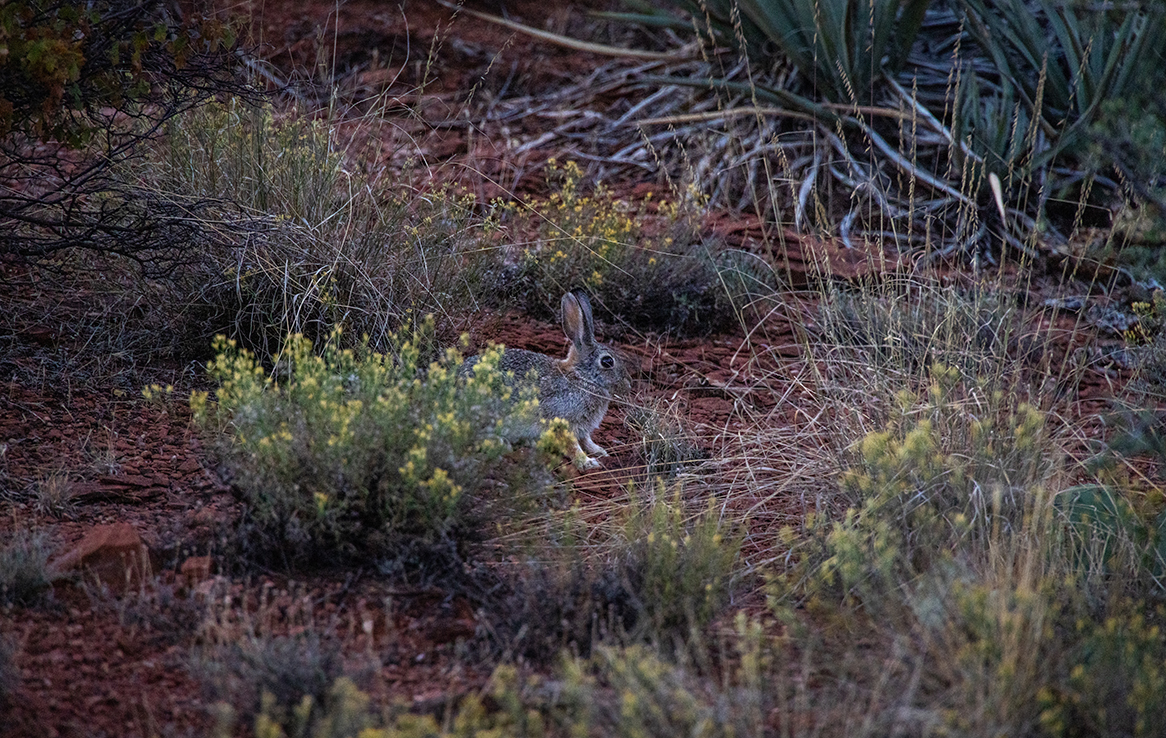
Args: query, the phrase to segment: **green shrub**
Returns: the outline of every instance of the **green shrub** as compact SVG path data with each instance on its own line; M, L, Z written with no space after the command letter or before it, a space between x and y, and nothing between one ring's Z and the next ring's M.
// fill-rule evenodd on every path
M1163 613L1160 608L1148 617L1143 613L1144 604L1127 601L1118 605L1115 613L1101 621L1082 620L1077 623L1076 645L1068 660L1070 666L1067 680L1041 691L1041 726L1050 736L1116 735L1137 736L1161 736L1161 716L1166 713L1166 640L1162 632Z
M727 328L735 316L730 286L739 293L762 277L748 272L730 257L720 255L697 235L684 206L661 200L654 210L663 226L650 234L646 226L648 201L637 206L618 200L600 183L589 196L580 191L581 171L573 161L560 166L551 160L548 178L553 191L547 200L506 206L513 214L513 227L520 235L533 230L535 240L520 253L518 289L526 292L527 305L538 314L553 315L564 292L583 286L594 298L597 315L616 324L638 329L677 332L683 334L702 333Z
M931 369L933 380L927 399L921 402L913 393L902 391L895 414L883 430L870 433L860 442L854 463L839 479L849 506L841 520L830 523L815 578L874 606L897 589L901 582L914 582L931 573L942 574L958 561L960 566L974 565L1003 537L1022 537L1034 513L1047 514L1050 496L1039 491L1055 471L1043 415L1029 404L1000 402L1003 398L958 396L959 370L936 364Z
M670 496L660 480L652 502L635 506L625 526L621 550L615 554L622 558L628 587L640 614L634 634L644 639L665 644L695 635L717 615L727 600L735 577L743 538L732 521L725 519L715 500L710 499L706 509L694 515L689 514L678 487Z
M372 705L369 696L347 677L338 677L323 696L306 695L289 710L281 708L269 693L253 720L254 734L260 738L273 738L286 735L325 738L447 738L475 736L489 737L538 738L548 735L588 735L584 699L586 695L583 687L569 683L563 688L548 689L537 676L522 678L513 666L503 665L495 669L488 684L480 693L466 695L455 702L451 697L449 710L440 721L432 715L411 713L399 704L378 708ZM215 735L225 738L234 734L236 715L227 710L221 712Z
M18 530L7 542L0 546L0 604L19 604L26 605L35 603L49 586L51 579L48 569L48 561L50 553L47 537L44 533L31 533L26 530Z
M208 369L217 386L213 404L205 393L194 393L191 403L204 428L222 430L219 448L245 504L244 536L257 556L277 559L289 565L373 556L407 564L424 551L431 553L433 566L459 556L464 541L481 535L482 521L517 511L546 486L544 456L536 449L505 458L512 424L521 424L537 410L533 395L513 400L497 365L502 349L489 349L470 376L459 380L460 356L452 348L426 367L423 358L433 345L431 319L410 335L391 336L392 356L361 349L337 349L335 339L316 356L308 339L292 335L283 348L276 373L269 375L250 352L223 338L216 339L217 358Z
M711 736L760 736L766 734L765 716L772 697L761 670L762 649L759 626L747 626L743 616L738 616L736 667L720 683L695 669L664 660L644 646L600 649L589 665L595 681L613 691L614 695L606 696L575 675L575 680L590 697L595 722L602 730L601 734L631 738L689 735Z
M564 650L589 658L598 646L646 643L681 651L721 612L737 580L742 533L711 501L708 508L695 513L681 499L679 490L669 492L660 480L650 500L636 500L604 515L604 524L587 524L578 506L523 534L528 545L521 562L497 590L502 593L481 612L489 621L490 647L495 653L517 654L535 663L546 663Z
M1140 580L1139 585L1152 587L1161 592L1166 574L1166 491L1160 482L1166 473L1162 463L1166 458L1166 430L1158 413L1151 410L1127 410L1112 416L1113 432L1107 441L1104 452L1094 459L1095 480L1071 487L1058 494L1057 505L1068 526L1068 532L1078 564L1091 572L1109 578L1120 571L1121 577ZM1150 483L1129 471L1138 457L1156 464L1159 479Z
M553 680L521 675L513 665L498 665L483 690L450 700L444 716L411 713L401 704L377 707L349 678L339 677L323 696L306 695L288 710L269 693L252 719L256 737L313 735L319 738L448 738L467 736L512 736L516 738L605 735L629 738L684 735L717 736L763 736L767 703L762 674L764 658L759 626L739 618L735 640L739 665L720 682L703 678L699 672L661 659L647 647L604 648L591 659L565 658ZM221 710L215 736L233 736L237 716L232 710Z

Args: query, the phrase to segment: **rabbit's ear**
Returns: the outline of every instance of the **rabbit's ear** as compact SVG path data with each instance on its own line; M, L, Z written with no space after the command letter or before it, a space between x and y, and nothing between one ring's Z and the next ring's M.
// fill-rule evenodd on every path
M574 294L579 303L582 314L585 332L588 343L595 343L593 317L591 304L586 294L580 291Z
M566 293L561 300L562 314L562 323L565 334L576 348L581 349L594 343L593 329L591 321L590 305L585 296L578 297L571 293Z

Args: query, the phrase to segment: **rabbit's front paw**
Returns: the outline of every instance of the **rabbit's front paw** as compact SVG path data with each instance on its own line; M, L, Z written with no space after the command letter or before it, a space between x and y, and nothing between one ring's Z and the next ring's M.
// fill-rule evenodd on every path
M579 451L574 457L574 464L579 470L599 468L601 465L598 460Z

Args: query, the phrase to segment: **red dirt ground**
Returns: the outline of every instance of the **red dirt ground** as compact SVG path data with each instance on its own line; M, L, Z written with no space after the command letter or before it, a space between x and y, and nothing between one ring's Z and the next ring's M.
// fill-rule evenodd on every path
M0 611L0 636L16 640L22 683L0 729L5 736L133 736L203 734L212 725L205 698L185 668L195 627L183 620L183 602L192 588L206 596L253 599L265 588L272 592L273 632L289 632L306 619L349 633L346 657L373 661L377 673L369 687L378 699L400 699L431 710L444 697L480 687L489 674L456 657L457 642L474 633L476 621L468 603L439 592L402 589L365 573L346 582L323 577L293 583L275 575L259 581L231 582L184 563L209 551L237 506L193 432L184 402L146 403L139 396L146 381L172 382L180 398L193 388L191 367L169 365L141 368L135 382L67 377L52 372L54 357L80 348L69 327L30 322L3 344L10 350L0 357L0 443L5 444L0 480L45 478L56 470L67 470L75 508L63 519L38 512L30 504L6 505L0 536L31 523L48 534L55 552L65 552L98 524L130 523L149 549L156 580L120 596L62 584L48 605ZM449 11L433 2L398 4L364 0L343 3L268 0L235 6L250 12L265 55L285 74L313 69L322 58L350 84L374 94L387 90L423 112L428 123L445 120L475 84L498 87L510 79L535 95L595 67L595 57L558 48L464 16L451 23ZM734 403L745 402L755 411L793 412L774 404L779 392L746 393L741 334L680 341L655 336L626 348L642 365L641 391L676 403L691 426L734 431ZM556 152L534 147L517 156L488 136L471 136L467 127L429 125L402 112L401 127L433 166L466 165L518 192L538 192L544 161ZM616 409L595 436L614 454L603 470L575 480L581 494L607 494L645 459ZM566 348L561 329L516 314L479 316L477 337L557 354ZM504 4L510 16L537 27L568 32L580 24L578 11L554 3L521 0ZM794 281L807 280L803 246L829 251L839 277L856 277L866 269L851 251L790 236L787 243ZM760 232L755 218L718 212L707 223L708 230L736 246L759 250ZM1116 370L1088 373L1079 406L1082 416L1098 412L1126 374ZM801 360L795 330L776 321L767 337L775 362ZM519 120L509 134L536 137L538 120ZM425 57L436 45L435 66L425 72ZM497 13L497 3L474 4ZM21 284L22 275L13 273L8 284Z

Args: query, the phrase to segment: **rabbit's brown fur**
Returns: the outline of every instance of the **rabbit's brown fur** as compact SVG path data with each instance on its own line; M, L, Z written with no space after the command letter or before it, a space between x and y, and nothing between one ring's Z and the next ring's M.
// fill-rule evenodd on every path
M505 349L498 368L512 376L511 383L536 381L538 386L540 418L538 422L520 430L516 439L538 438L549 419L565 418L576 440L576 464L581 467L595 468L600 464L593 456L604 456L608 453L591 439L591 435L599 426L615 393L630 388L629 376L624 360L609 347L596 341L591 306L587 295L568 293L562 297L562 327L571 344L567 357L561 360L536 352L519 349ZM475 356L467 359L462 368L467 373L479 359Z

